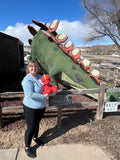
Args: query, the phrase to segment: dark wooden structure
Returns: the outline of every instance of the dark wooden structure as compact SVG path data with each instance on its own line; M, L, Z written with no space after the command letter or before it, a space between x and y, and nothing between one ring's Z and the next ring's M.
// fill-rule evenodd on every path
M22 89L21 86L21 81L24 75L22 74L25 74L21 72L21 70L24 66L24 44L18 39L9 35L5 34L1 32L0 33L0 76L1 74L0 83L0 92L13 91L18 91Z
M20 72L20 70L23 66L24 68L24 47L23 49L24 44L18 39L8 35L1 32L0 33L0 74L12 73L16 73Z

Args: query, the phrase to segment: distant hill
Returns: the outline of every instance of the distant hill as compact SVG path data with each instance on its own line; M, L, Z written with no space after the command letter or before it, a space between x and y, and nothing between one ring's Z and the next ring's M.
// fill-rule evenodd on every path
M89 47L82 47L80 48L82 52L86 53L84 52L92 54L102 53L106 55L110 55L116 52L116 53L120 54L120 48L119 50L115 44L112 45L96 45Z

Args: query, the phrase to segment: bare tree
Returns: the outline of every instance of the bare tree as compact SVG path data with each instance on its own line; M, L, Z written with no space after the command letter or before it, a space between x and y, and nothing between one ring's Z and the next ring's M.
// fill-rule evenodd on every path
M120 14L120 0L80 0L80 2L82 2L84 7L88 12L87 16L90 18L88 18L91 22L91 27L93 28L93 32L91 34L88 38L87 41L91 41L105 37L109 37L117 46L120 49Z

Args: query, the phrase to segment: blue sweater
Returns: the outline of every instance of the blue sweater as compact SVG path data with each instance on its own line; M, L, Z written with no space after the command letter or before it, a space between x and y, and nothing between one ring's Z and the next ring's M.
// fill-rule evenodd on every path
M31 74L27 74L24 78L21 84L23 88L24 92L24 96L23 103L24 105L30 108L36 109L40 109L45 108L45 107L47 103L47 94L43 95L42 93L43 89L43 85L44 86L40 79L41 79L41 75L37 74L37 77L32 76Z

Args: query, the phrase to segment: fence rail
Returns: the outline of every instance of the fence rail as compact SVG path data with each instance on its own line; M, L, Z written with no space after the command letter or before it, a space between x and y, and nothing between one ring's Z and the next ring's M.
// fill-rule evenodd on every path
M120 86L120 66L119 68L120 64L120 58L118 57L114 57L107 55L109 56L101 56L95 55L83 54L84 56L85 57L91 61L92 63L91 62L91 67L92 69L96 69L100 71L101 74L100 79L100 80L104 82L104 81L107 82L111 82L118 86Z
M62 108L73 107L79 108L82 107L97 106L96 120L101 120L103 117L104 107L105 103L104 96L105 98L105 93L112 92L120 92L120 88L116 88L106 89L105 87L105 83L101 83L99 88L97 89L91 89L73 90L74 91L69 90L65 90L59 91L56 93L51 94L49 97L49 101L47 109L48 108L54 107L57 108L58 114L57 113L58 117L57 122L58 128L61 128L61 122L62 112ZM82 102L78 103L72 102L72 98L74 95L89 94L94 94L94 93L98 94L98 100L95 102ZM0 93L0 98L15 98L20 97L18 98L23 98L24 94L23 92L6 92L4 93ZM0 106L0 129L2 126L2 109ZM6 107L6 108L3 107L5 111L9 109L10 111L10 107ZM16 110L17 108L18 110L22 108L21 106L16 106ZM11 107L12 109L15 107ZM120 104L120 102L117 103Z
M120 69L118 68L113 67L115 68L109 68L100 66L98 70L99 70L101 74L101 78L100 79L108 82L112 82L116 85L120 85Z

